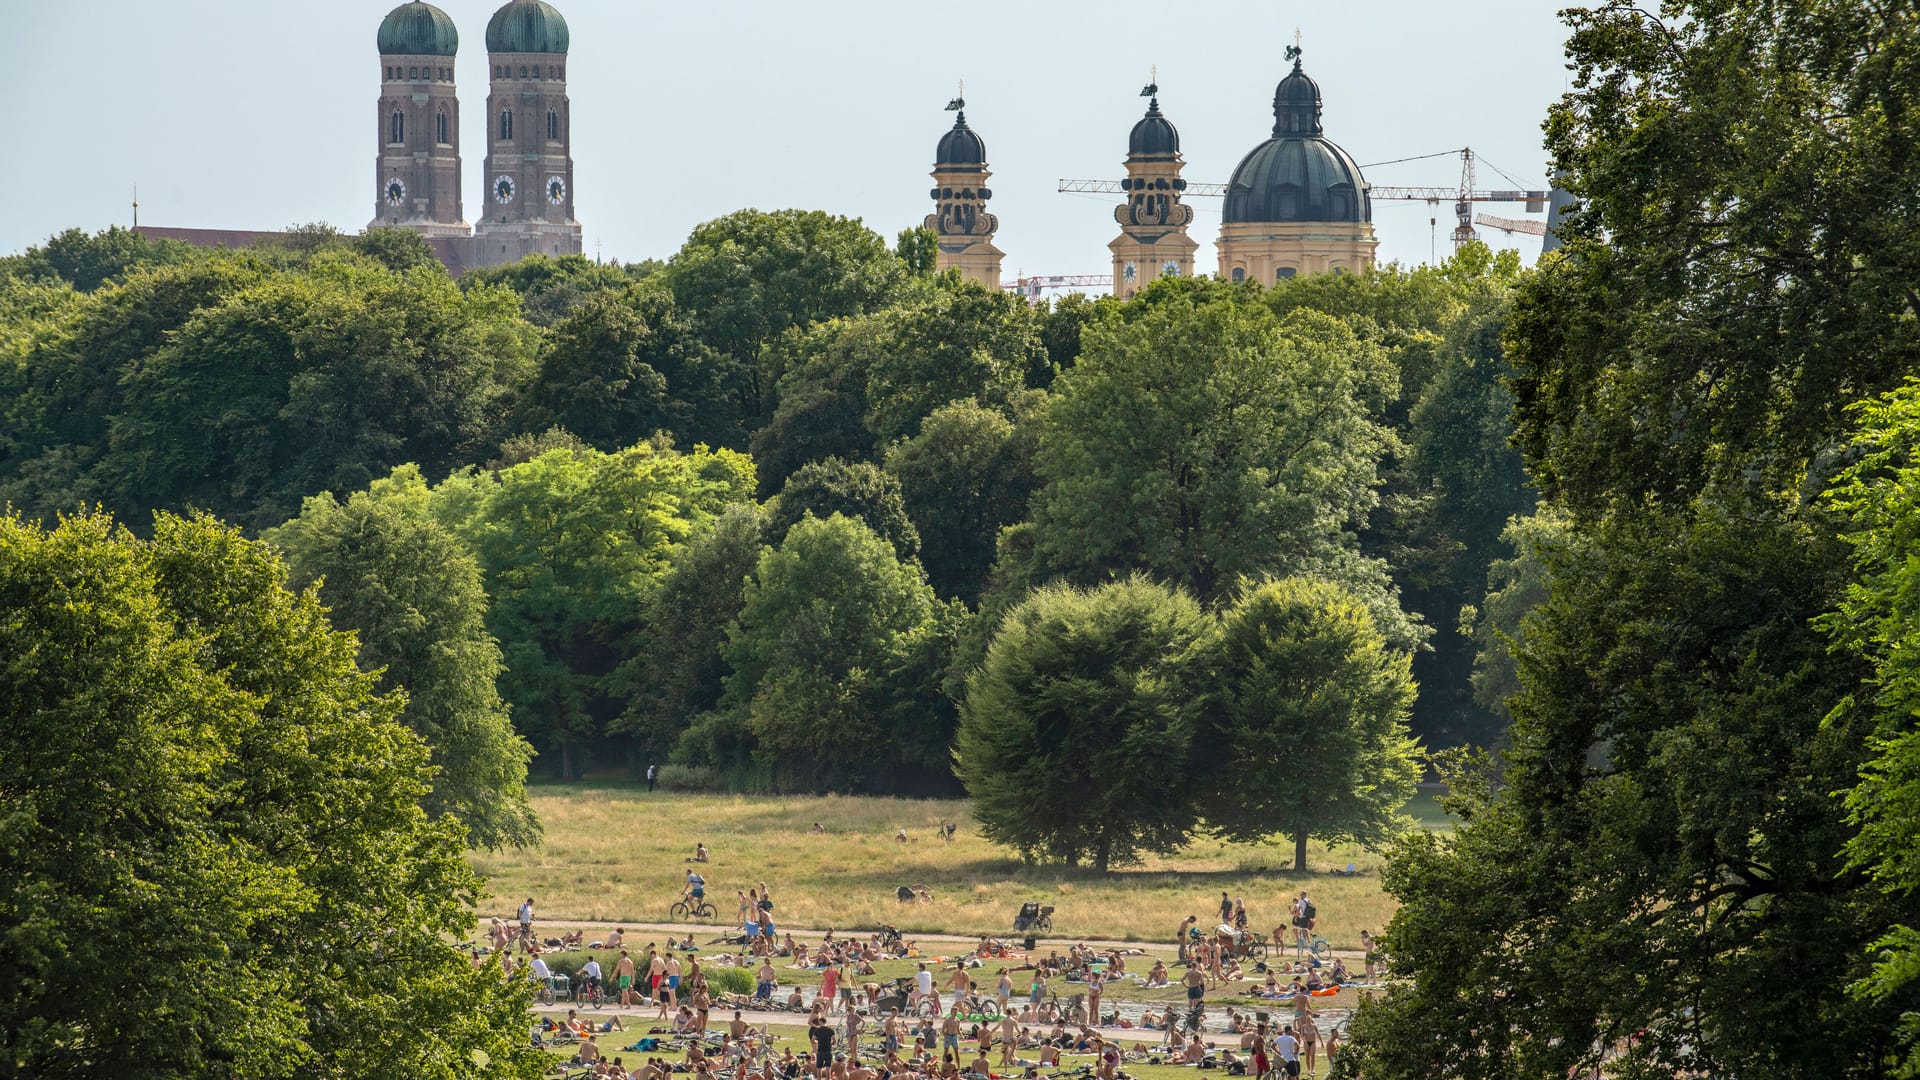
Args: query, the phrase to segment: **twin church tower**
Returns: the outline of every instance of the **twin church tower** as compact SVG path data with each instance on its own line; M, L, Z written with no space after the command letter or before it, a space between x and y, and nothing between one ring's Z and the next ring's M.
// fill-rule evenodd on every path
M485 33L490 69L483 197L470 226L464 209L459 104L454 75L459 36L451 18L436 6L416 0L392 10L380 26L377 41L382 70L374 216L368 227L402 227L421 233L449 263L463 269L513 263L530 254L579 254L583 235L575 214L566 71L570 32L558 10L542 0L512 0L493 14Z

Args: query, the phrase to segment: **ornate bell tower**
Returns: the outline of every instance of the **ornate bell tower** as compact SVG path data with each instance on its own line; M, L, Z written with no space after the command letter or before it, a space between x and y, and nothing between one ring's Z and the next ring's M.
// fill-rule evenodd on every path
M570 39L567 24L558 11L543 0L512 0L493 14L485 34L491 72L487 124L489 138L483 204L475 224L474 265L488 266L514 262L534 252L550 255L577 254L582 250L582 230L574 215L573 161L570 152L570 104L566 89L566 69Z
M992 195L986 183L990 178L983 140L967 126L963 97L955 97L946 108L957 113L955 125L939 141L932 175L936 185L931 192L937 210L926 218L924 224L937 235L936 269L957 268L964 277L996 290L1000 287L1003 252L993 244L998 218L985 208Z
M463 215L459 142L459 108L454 78L458 36L451 18L438 8L418 0L396 7L382 22L377 41L382 71L381 92L377 114L379 149L376 167L375 213L368 227L404 227L432 237L466 237L470 232Z
M1158 84L1149 84L1140 95L1151 98L1147 114L1133 127L1126 164L1128 176L1122 183L1129 200L1114 211L1123 232L1108 245L1113 256L1113 295L1123 299L1132 297L1149 282L1164 276L1192 276L1197 243L1186 234L1194 211L1181 200L1187 183L1181 178L1183 165L1177 129L1162 114L1157 100Z

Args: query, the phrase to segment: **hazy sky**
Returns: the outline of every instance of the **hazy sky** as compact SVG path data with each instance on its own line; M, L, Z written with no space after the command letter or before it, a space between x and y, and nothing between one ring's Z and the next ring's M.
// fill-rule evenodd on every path
M1296 27L1326 100L1326 132L1364 164L1470 146L1523 184L1482 169L1481 187L1540 186L1545 178L1540 126L1547 104L1565 89L1563 34L1552 0L1374 0L1370 3L1136 2L1083 3L679 2L557 0L572 29L570 76L578 212L588 254L630 260L671 255L694 224L745 206L817 208L859 217L889 238L927 214L933 146L953 118L941 110L964 78L970 123L986 140L1007 273L1107 273L1115 197L1055 194L1058 178L1119 178L1129 129L1145 108L1137 94L1157 63L1163 109L1181 131L1188 180L1221 182L1272 127L1271 98ZM375 37L387 0L0 0L8 17L0 51L22 96L0 122L0 252L15 252L65 228L127 224L137 183L143 224L267 229L320 219L355 232L373 215L379 74ZM483 32L496 0L442 0L462 34L458 63L468 220L480 203L487 68ZM1380 202L1374 214L1382 261L1426 262L1431 248L1428 205ZM1454 185L1456 157L1368 169L1373 184ZM1213 271L1220 200L1195 199L1199 268ZM1534 254L1539 240L1482 230L1486 240ZM1438 245L1444 257L1452 208L1441 206ZM1521 207L1492 205L1484 211L1521 217Z

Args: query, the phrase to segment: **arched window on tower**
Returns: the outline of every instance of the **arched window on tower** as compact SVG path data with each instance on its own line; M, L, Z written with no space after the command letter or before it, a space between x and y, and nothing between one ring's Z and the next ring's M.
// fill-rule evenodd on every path
M442 108L436 115L436 142L443 145L450 144L450 118L446 109Z
M389 144L403 144L405 140L405 124L403 111L395 110L390 116Z
M499 125L500 131L499 138L504 141L513 139L513 112L509 109L501 112Z
M560 123L557 111L550 110L547 117L548 139L554 141L559 141L561 137L560 132Z

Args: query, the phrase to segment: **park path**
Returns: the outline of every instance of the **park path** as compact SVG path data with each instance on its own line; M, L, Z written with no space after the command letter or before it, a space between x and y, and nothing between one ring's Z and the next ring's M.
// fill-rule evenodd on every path
M657 1005L625 1007L604 1004L597 1007L580 1009L584 1017L620 1016L628 1030L598 1035L603 1053L612 1054L614 1045L624 1046L648 1035L650 1027L666 1025L656 1018ZM1159 1030L1102 1026L1091 1030L1130 1048L1136 1042L1152 1046L1164 1043L1165 1033ZM763 1031L769 1026L805 1027L807 1014L785 1011L741 1010L742 1019ZM1240 1048L1241 1036L1232 1032L1202 1032L1202 1039L1208 1046ZM561 1002L550 1006L535 1006L538 1012L559 1017L574 1006ZM862 1047L871 1039L877 1039L879 1019L868 1017ZM711 1018L723 1026L733 1009L714 1009ZM836 1013L830 1018L838 1038L844 1028L844 1013ZM1323 1020L1343 1018L1348 1010L1340 1010L1336 1016L1330 1010Z
M543 938L574 930L587 931L589 941L598 939L617 926L627 930L628 947L632 948L636 938L648 933L671 934L681 937L691 934L704 951L714 938L733 928L728 924L699 923L624 922L561 920L536 920L536 933ZM1176 952L1170 942L1099 938L1074 938L1037 936L1036 949L1063 949L1073 944ZM977 945L983 936L940 933L915 933L902 930L902 936L919 943L961 944L970 947ZM820 929L783 926L778 927L778 933L812 941L820 939L825 931ZM1361 950L1334 948L1334 955L1349 961L1362 958ZM844 937L867 938L873 930L851 931L842 928L834 931ZM478 917L475 928L483 935L488 923L488 917ZM1021 936L1010 933L998 936L1001 941L1013 941ZM647 942L642 940L637 943L643 948Z

